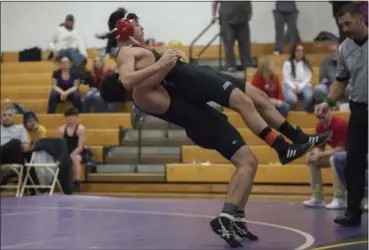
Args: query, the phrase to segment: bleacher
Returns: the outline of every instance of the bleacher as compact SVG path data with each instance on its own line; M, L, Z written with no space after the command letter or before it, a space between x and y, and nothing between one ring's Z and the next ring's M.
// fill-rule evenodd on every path
M203 149L195 145L187 138L182 130L152 117L148 117L136 128L132 122L133 118L130 113L132 104L128 102L120 106L121 113L115 114L80 114L80 121L87 129L87 142L94 154L94 158L101 163L96 169L84 169L82 191L111 195L139 193L144 194L171 193L224 194L226 190L226 184L230 179L234 170L228 161L215 152ZM49 136L56 136L57 128L64 123L63 114L46 114L48 97L51 87L51 72L56 66L50 62L18 62L17 53L4 52L1 68L1 105L5 98L21 103L28 109L37 113L41 124L47 128ZM237 113L228 109L224 109L231 122L241 133L256 155L259 161L259 168L255 180L254 193L309 194L308 184L309 180L308 169L304 164L303 157L286 166L281 166L278 162L275 152L256 136L251 133ZM326 56L327 50L324 43L304 43L305 51L314 68L313 77L313 83L317 84L319 62ZM298 125L308 132L313 132L315 125L315 116L303 112L291 111L287 119L293 124ZM274 44L254 44L252 49L253 55L257 60L273 53ZM219 54L217 46L211 46L203 54L199 63L207 63L211 64L218 59ZM281 68L288 55L273 56L277 66ZM323 169L323 181L328 185L332 182L329 169ZM248 69L247 74L247 79L251 79L255 69ZM69 104L62 104L57 107L59 113ZM93 57L96 52L90 49L89 56ZM81 92L86 93L86 86L81 86ZM108 65L114 66L114 60L109 60ZM339 113L340 116L347 117L347 113ZM17 122L21 122L21 117L17 117ZM188 53L188 46L183 50ZM200 51L200 46L194 49Z

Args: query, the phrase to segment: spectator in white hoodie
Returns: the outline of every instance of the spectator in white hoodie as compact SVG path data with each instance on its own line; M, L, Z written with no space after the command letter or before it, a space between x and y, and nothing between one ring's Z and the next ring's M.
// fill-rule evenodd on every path
M72 59L72 61L75 67L79 67L87 57L87 52L84 44L81 38L78 33L74 28L74 15L67 15L64 23L58 27L50 44L50 48L56 58L60 58L66 56Z
M312 69L311 65L307 60L304 53L304 49L302 45L298 44L293 46L289 59L284 63L283 68L283 92L285 99L286 103L288 104L290 109L296 106L299 97L301 97L303 101L303 109L306 111L310 111L311 107L313 92L311 83L312 75Z

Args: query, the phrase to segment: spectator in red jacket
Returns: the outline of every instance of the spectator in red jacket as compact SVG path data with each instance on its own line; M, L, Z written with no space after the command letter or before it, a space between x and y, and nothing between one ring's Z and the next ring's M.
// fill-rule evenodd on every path
M114 71L105 66L104 60L101 56L96 56L93 62L93 66L91 71L87 72L83 82L89 86L89 90L86 94L83 101L83 110L85 113L89 113L93 104L95 107L95 111L98 113L110 112L112 113L117 111L117 105L114 103L107 103L101 98L99 89L101 81L108 75Z
M252 82L253 85L261 90L266 93L270 100L284 117L288 114L289 106L285 103L283 94L279 79L276 73L274 63L270 58L264 60L259 63L257 71L253 77Z

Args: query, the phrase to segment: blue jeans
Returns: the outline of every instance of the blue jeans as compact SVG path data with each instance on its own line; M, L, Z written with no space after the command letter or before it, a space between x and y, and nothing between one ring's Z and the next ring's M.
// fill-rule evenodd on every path
M328 94L329 89L328 84L327 84L322 83L315 86L313 92L314 98L317 103L320 103L324 101Z
M99 90L95 88L91 88L86 94L83 101L83 112L86 113L90 113L90 111L93 104L97 113L102 113L107 112L111 113L118 112L118 107L116 103L108 103L108 104L101 98Z
M313 95L312 87L309 85L305 86L302 90L301 94L298 96L298 95L295 94L291 88L289 88L285 83L283 86L283 94L285 98L285 101L289 107L289 109L290 109L297 105L298 99L299 97L300 96L302 97L303 101L303 108L306 112L307 111L311 108L312 99Z
M55 113L57 105L61 101L60 98L60 94L53 90L50 94L48 104L48 113ZM81 97L79 92L77 91L68 95L67 100L68 101L72 103L75 108L79 110L79 112L81 112L82 106Z
M74 49L73 48L69 48L67 49L63 49L58 52L58 57L59 55L61 57L66 56L70 57L74 65L77 67L83 63L84 57L80 54Z
M281 114L283 117L286 117L290 108L288 104L284 101L282 105L283 106L278 107L277 109Z
M320 103L324 101L328 94L329 90L330 83L327 84L321 83L314 87L313 94L314 98L317 103ZM345 96L348 97L349 91L349 86L347 86L345 90Z
M347 152L336 152L333 156L333 163L340 180L343 185L346 186L345 169L347 164L346 163ZM366 171L366 179L365 196L367 197L368 184L367 173Z

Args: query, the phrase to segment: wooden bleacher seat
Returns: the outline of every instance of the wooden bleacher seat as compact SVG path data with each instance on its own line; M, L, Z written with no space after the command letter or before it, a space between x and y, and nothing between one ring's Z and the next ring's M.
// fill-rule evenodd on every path
M198 164L168 164L166 174L167 182L172 183L228 183L232 176L235 169L235 167L229 164L217 164L206 166L202 166ZM272 184L308 184L310 179L309 176L309 169L304 165L287 165L283 166L259 165L254 182L254 184L263 184L267 183ZM331 171L328 167L322 170L322 177L325 184L329 184L332 182Z
M311 84L314 86L318 84L319 84L319 68L317 67L313 67L313 72ZM248 68L246 74L247 80L250 84L252 81L252 79L257 70L256 68ZM278 76L281 84L283 84L283 79L282 70L279 70L278 72Z
M99 162L103 162L103 156L104 158L103 151L103 146L90 146L89 148L91 151L93 155L94 160L95 160Z
M132 174L126 173L123 174L119 173L90 173L88 177L89 182L90 181L107 182L118 183L116 182L125 183L160 183L165 182L165 175L163 174L147 173L130 173Z
M261 55L265 55L272 54L274 50L275 46L273 43L252 43L251 48L252 56L256 57ZM327 49L327 42L303 42L302 44L306 53L308 54L313 53L326 53ZM205 59L214 59L219 57L219 45L212 45L203 53L202 58ZM3 61L6 63L14 62L18 62L18 52L4 52ZM96 49L88 49L88 57L93 58L97 53ZM195 46L193 49L193 55L195 55L202 50L204 46ZM189 46L183 46L182 50L188 54L189 50ZM284 51L289 52L291 48L289 44L284 47ZM235 45L235 53L237 57L239 56L238 51L237 45ZM161 51L165 46L161 47L155 47L156 50ZM43 51L43 58L45 58L48 52ZM224 50L222 47L222 56L224 56Z
M315 116L302 111L290 111L287 117L286 118L291 124L299 126L302 128L315 128L317 122ZM245 128L246 126L240 115L236 112L232 110L225 108L225 113L228 117L229 120L231 124L237 128ZM348 121L349 113L347 112L334 112L334 114L344 118Z
M328 54L328 50L327 50L323 53L317 54L319 53L307 54L306 57L307 59L313 67L319 67L322 61L326 58ZM280 67L283 66L284 62L288 60L289 56L289 54L284 54L280 55L271 55L266 57L271 57L276 65L276 66ZM262 59L267 56L261 56L257 59Z
M41 61L39 62L16 62L2 63L1 68L2 77L1 75L2 80L3 78L3 74L10 75L6 77L10 77L12 75L21 73L22 74L43 74L47 75L48 74L50 80L50 78L52 74L52 72L58 68L58 66L56 63L49 61ZM106 60L106 64L108 67L115 68L116 64L115 60L111 59L107 59L109 60ZM89 70L92 66L92 63L93 59L89 59L88 62L87 67Z
M6 86L1 87L1 99L5 99L8 98L12 100L24 100L41 99L45 99L49 98L50 93L52 89L50 84L47 86L36 86L30 87L30 85L26 86L12 87L4 87ZM88 92L89 88L87 85L81 85L79 89L82 99L87 92Z
M132 128L131 119L131 113L114 113L110 114L100 113L99 114L95 113L90 114L80 114L78 119L80 124L82 124L88 129L117 129L118 127L122 127L126 129ZM65 117L61 114L37 114L38 118L41 124L47 129L55 129L64 124L65 124ZM22 123L22 119L23 119L21 115L17 115L15 118L15 123Z
M26 100L10 99L14 102L22 104L27 109L36 113L46 113L47 111L48 99L30 99ZM130 102L127 102L119 104L119 112L131 112L132 108L132 103ZM63 102L58 104L57 108L56 113L63 113L68 107L72 106L72 104L68 102ZM1 102L1 106L5 105L4 104L4 99L2 99Z
M86 144L90 146L95 146L108 145L106 146L113 145L119 145L119 129L88 129L86 132ZM47 131L47 136L52 137L59 137L58 132L56 127L53 131L51 129Z
M217 152L213 150L209 150L196 146L182 146L182 163L190 163L195 161L198 162L206 162L208 161L214 164L218 164L231 163ZM279 164L278 157L276 151L265 144L258 146L250 146L251 150L256 156L258 160L259 164ZM300 164L305 165L305 157L301 157L290 163L290 165L295 164Z

